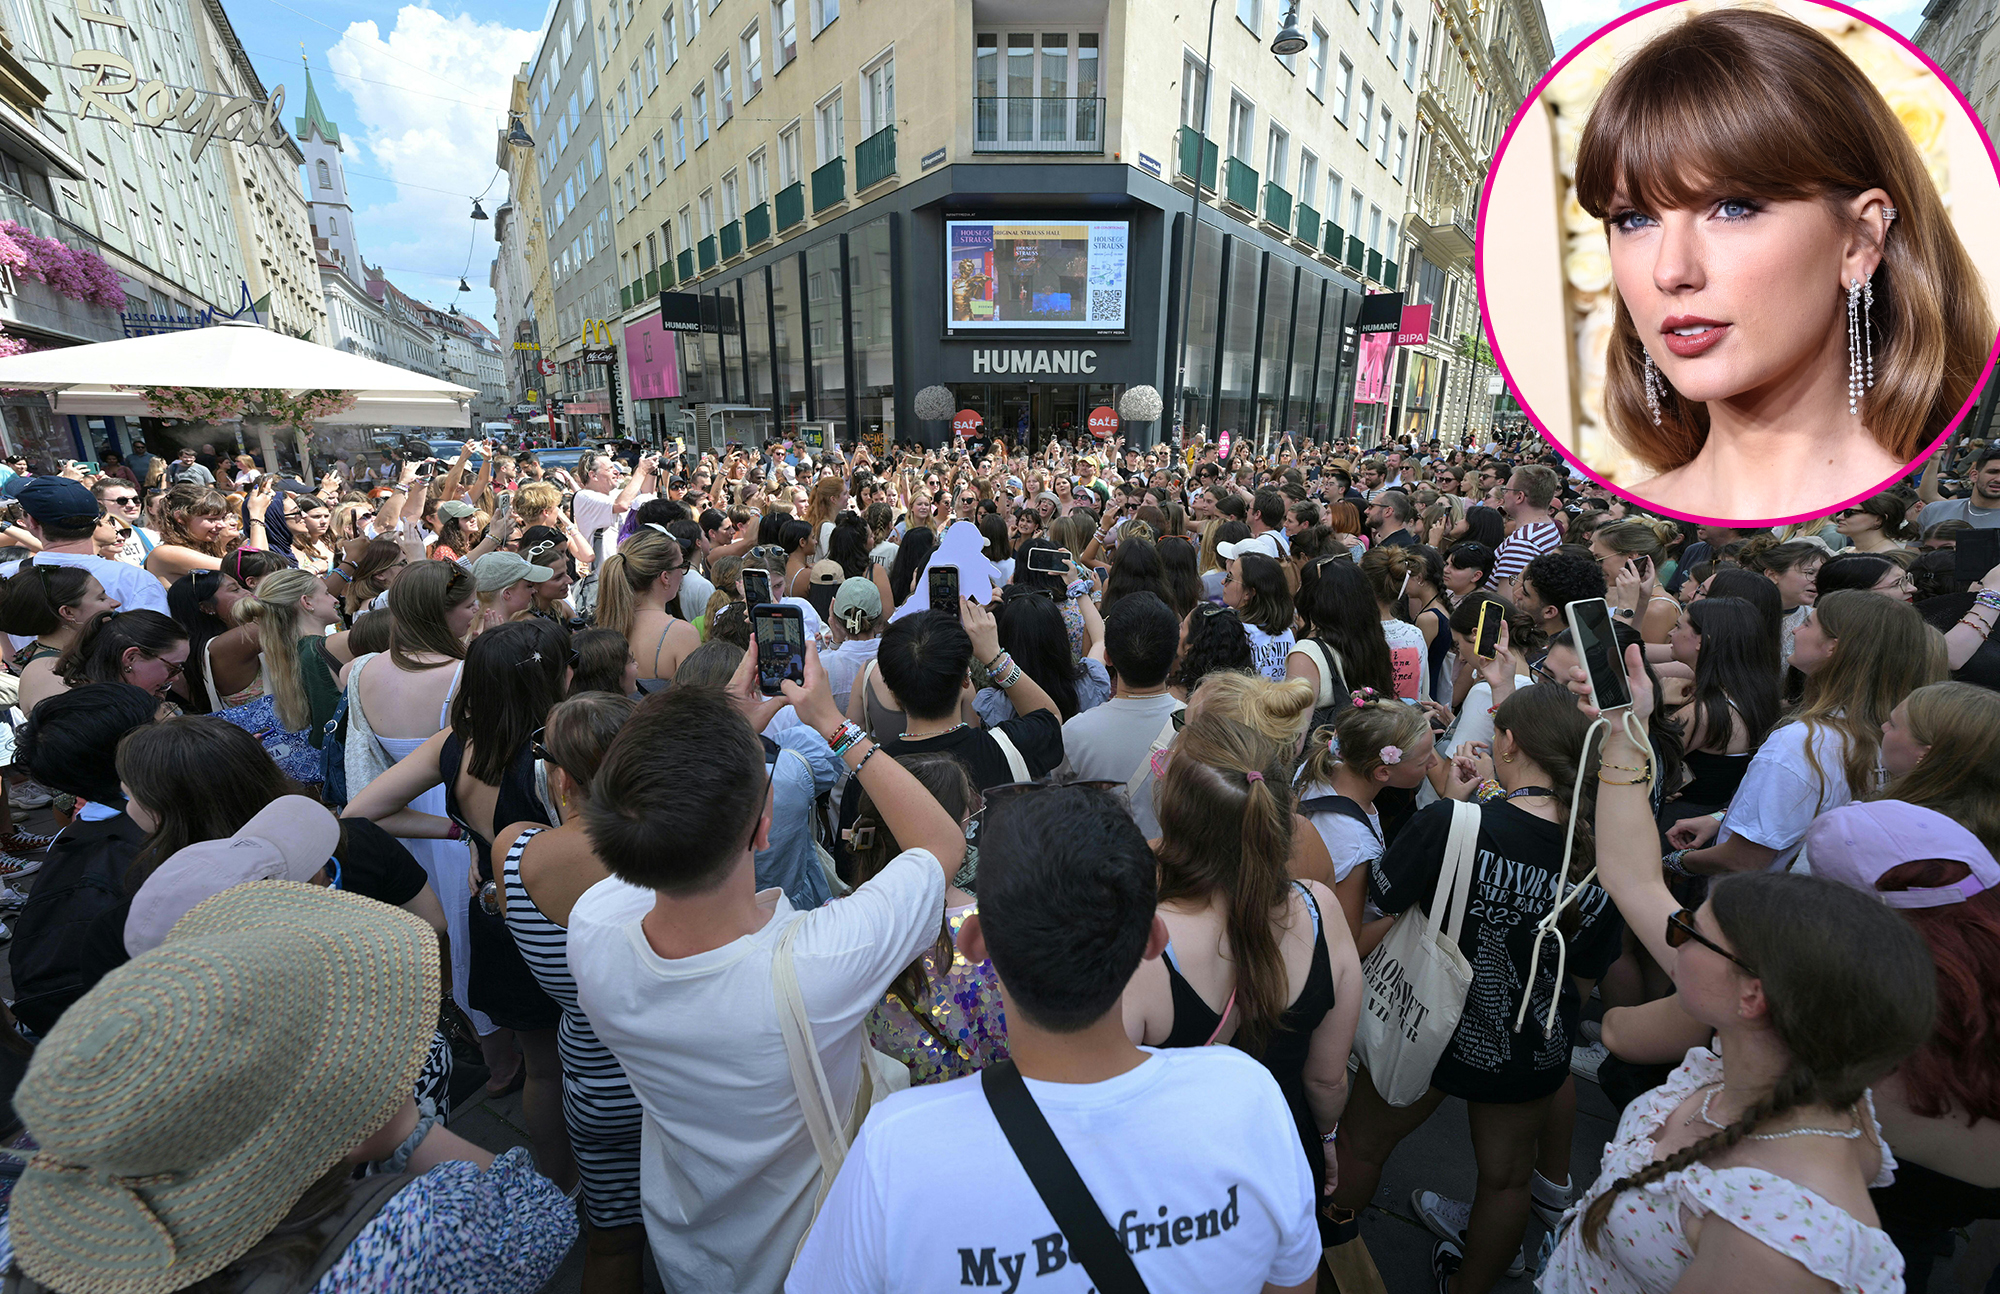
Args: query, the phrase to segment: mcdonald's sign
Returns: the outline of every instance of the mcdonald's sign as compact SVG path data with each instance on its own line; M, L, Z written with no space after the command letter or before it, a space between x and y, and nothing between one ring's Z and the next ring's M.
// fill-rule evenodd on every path
M613 330L613 321L598 319L587 319L583 321L579 345L585 348L612 346Z

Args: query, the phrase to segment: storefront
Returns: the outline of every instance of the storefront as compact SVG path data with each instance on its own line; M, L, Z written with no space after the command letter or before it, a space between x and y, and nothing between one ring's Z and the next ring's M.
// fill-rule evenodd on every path
M1036 443L1085 435L1090 413L1139 383L1160 388L1170 405L1160 423L1125 428L1129 438L1144 443L1172 436L1185 251L1195 245L1183 416L1187 431L1321 440L1350 421L1354 324L1364 290L1335 265L1277 230L1204 207L1195 238L1188 194L1132 166L1098 163L943 166L699 279L666 289L677 312L699 297L699 332L661 333L658 302L626 314L625 374L637 426L676 429L707 406L754 409L755 437L799 439L825 425L843 442L938 444L952 436L952 420L916 421L915 392L938 383L953 391L954 409L980 415L983 433Z

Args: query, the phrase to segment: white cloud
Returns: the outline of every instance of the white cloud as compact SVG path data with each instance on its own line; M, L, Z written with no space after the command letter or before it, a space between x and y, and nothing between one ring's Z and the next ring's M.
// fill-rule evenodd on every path
M1642 4L1646 0L1545 0L1544 9L1558 59L1602 26ZM1925 0L1847 0L1852 6L1906 36L1914 32L1922 16Z
M395 200L359 209L355 220L364 256L408 294L444 307L453 303L492 326L495 305L487 279L495 249L490 222L470 222L471 196L486 190L489 213L505 193L504 181L487 190L494 173L495 130L504 125L512 78L534 51L540 34L408 4L397 12L394 26L385 38L374 21L352 23L328 53L328 62L357 106L359 121L342 124L348 167L398 181ZM470 296L456 293L456 281L471 243ZM438 277L425 278L399 270L425 270Z

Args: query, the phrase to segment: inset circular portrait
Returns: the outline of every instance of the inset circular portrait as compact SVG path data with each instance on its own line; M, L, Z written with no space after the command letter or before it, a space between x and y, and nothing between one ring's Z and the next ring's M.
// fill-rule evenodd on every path
M1494 165L1477 231L1480 296L1502 371L1543 435L1599 482L1659 513L1726 524L1770 524L1829 511L1874 494L1905 472L1963 416L1994 363L2000 279L2000 160L1958 91L1900 36L1837 4L1671 0L1639 10L1594 34L1556 66L1512 122Z

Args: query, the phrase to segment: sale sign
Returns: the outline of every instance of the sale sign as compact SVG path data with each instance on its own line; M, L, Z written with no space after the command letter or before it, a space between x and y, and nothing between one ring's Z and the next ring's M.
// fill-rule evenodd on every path
M1229 457L1231 438L1230 430L1224 429L1220 434L1218 442L1218 456L1225 460Z
M1092 436L1099 440L1107 440L1119 430L1119 416L1114 408L1107 406L1100 406L1091 410L1088 416L1088 428Z
M961 438L970 438L979 433L983 426L983 415L971 409L962 409L954 416L953 425L954 434Z

